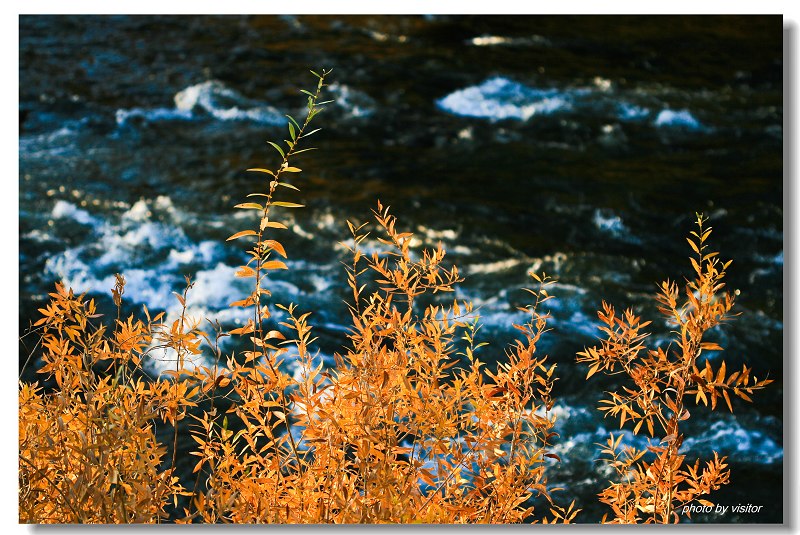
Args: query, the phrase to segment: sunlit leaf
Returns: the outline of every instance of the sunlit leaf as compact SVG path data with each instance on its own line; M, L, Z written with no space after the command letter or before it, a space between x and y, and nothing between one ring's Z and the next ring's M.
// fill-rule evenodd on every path
M262 264L262 268L266 270L283 269L289 269L282 261L273 260L271 261L267 261Z
M226 241L230 241L241 237L248 236L253 236L257 235L257 232L253 230L246 230L235 233L229 237L228 237Z

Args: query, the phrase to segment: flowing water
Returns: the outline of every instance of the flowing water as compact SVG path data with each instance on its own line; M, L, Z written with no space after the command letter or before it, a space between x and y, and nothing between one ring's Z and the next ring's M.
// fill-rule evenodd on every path
M592 503L606 480L594 446L618 427L595 409L607 381L585 381L586 370L574 363L575 353L596 342L596 311L603 299L653 318L656 282L689 276L687 236L697 210L711 216L713 242L732 263L728 285L740 291L736 320L710 334L724 346L728 368L748 361L759 378L768 372L776 381L751 404L735 403L736 413L694 411L683 450L707 458L715 450L729 457L733 482L711 498L718 503L763 505L760 514L694 515L701 522L781 522L783 511L783 330L782 29L780 17L369 17L342 16L202 17L20 17L20 324L27 327L55 281L61 278L77 290L108 297L115 271L125 273L130 307L175 312L185 275L192 276L191 313L233 326L245 319L226 306L246 293L245 284L232 278L244 252L225 238L248 224L231 207L264 186L260 177L243 169L276 164L275 153L264 141L285 138L285 113L301 117L304 98L296 89L315 84L307 69L334 68L330 96L336 100L316 121L324 130L310 139L319 150L298 157L301 192L288 199L308 206L292 214L285 238L289 270L274 278L270 286L275 302L298 302L312 314L324 358L345 344L346 319L342 240L348 237L345 219L365 220L379 198L425 246L442 242L466 278L457 295L480 305L484 338L499 346L512 339L530 270L555 275L552 328L541 348L558 364L557 403L560 463L552 466L551 479L584 506L583 522L597 521L604 509ZM655 337L665 337L669 329L661 322L654 326ZM495 360L500 350L484 351L483 358Z

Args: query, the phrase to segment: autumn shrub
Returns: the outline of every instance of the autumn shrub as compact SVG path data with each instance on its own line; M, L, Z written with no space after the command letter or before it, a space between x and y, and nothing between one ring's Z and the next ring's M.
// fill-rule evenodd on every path
M156 321L116 321L114 332L108 333L103 325L94 323L98 316L94 300L87 301L59 284L36 324L41 330L43 367L38 371L55 379L55 388L46 394L37 384L19 384L19 521L29 523L108 523L153 522L163 519L166 502L181 490L171 468L163 469L163 459L166 449L156 441L152 423L155 418L174 418L177 411L191 404L183 383L145 380L136 373L145 349L162 326ZM124 279L118 276L115 297L118 301L124 287Z
M535 355L537 342L545 331L548 277L536 275L528 323L516 326L523 335L508 348L507 359L491 371L475 355L478 324L471 303L442 299L461 280L457 268L444 266L445 249L411 251L411 234L397 231L395 217L379 203L374 215L385 249L365 254L359 246L369 236L364 225L349 224L352 234L349 243L352 332L334 367L322 367L314 353L308 312L300 313L297 305L270 304L269 273L287 266L279 258L287 255L275 232L286 228L275 212L301 206L277 198L277 191L298 189L288 178L301 172L289 162L309 148L298 148L301 141L315 133L308 125L327 103L319 101L327 72L322 71L315 92L307 91L307 116L302 124L289 117L286 145L272 144L282 159L276 169L251 169L266 176L266 188L235 208L255 211L254 227L236 232L229 239L248 239L248 261L235 275L252 281L252 292L230 305L252 311L244 327L210 336L185 312L192 282L178 298L184 312L168 325L161 316L143 321L117 318L108 333L92 302L59 285L35 326L41 336L43 366L38 372L55 379L55 389L45 392L37 385L20 384L20 522L158 522L162 520L247 523L396 522L519 522L534 519L531 496L550 497L545 470L553 440L552 391L555 367ZM194 488L182 485L175 473L178 434L186 428L195 446ZM149 378L140 364L155 349L166 349L174 356L174 368ZM217 340L228 335L242 338L246 351L222 356ZM153 432L157 421L173 426L171 459ZM202 365L197 359L203 340L211 350L214 366ZM266 327L276 306L286 317L279 330ZM555 519L570 521L576 511L552 506ZM120 275L112 296L120 309L125 281ZM301 369L300 375L287 373L286 359L293 359ZM165 512L183 499L189 498L182 514Z
M668 280L661 283L657 296L658 310L672 328L672 337L667 344L648 349L645 343L649 335L644 330L649 324L629 309L620 314L609 304L604 301L598 315L604 336L599 345L578 353L577 360L589 366L587 379L598 372L628 377L628 384L608 394L600 403L600 410L607 416L618 418L621 429L627 422L635 434L645 431L650 437L659 439L642 449L621 445L623 434L611 435L606 444L601 444L603 460L618 478L599 495L601 502L611 506L613 517L603 519L613 523L678 523L684 506L694 502L713 506L704 496L728 483L730 474L725 458L716 454L701 466L699 459L688 464L680 448L684 440L681 424L691 417L690 407L709 406L713 412L721 399L733 413L732 395L751 402L750 395L773 381L766 379L758 380L744 364L741 370L728 373L724 359L714 370L706 354L724 350L719 344L705 340L709 331L731 318L734 296L724 290L725 271L732 261L721 262L716 251L711 251L707 242L712 231L703 215L697 214L696 227L687 239L694 254L690 259L694 274L683 286Z
M347 301L352 326L346 344L328 365L319 358L309 316L300 304L282 304L271 301L270 274L286 268L287 251L280 240L281 211L302 207L283 198L294 190L301 169L294 164L307 138L319 131L309 126L327 103L320 100L328 72L323 70L313 91L307 91L306 117L301 123L288 116L288 140L272 145L280 159L276 167L250 169L264 177L264 188L235 207L252 213L252 225L229 236L246 244L246 262L235 275L251 282L250 291L229 306L248 311L246 324L230 331L186 314L193 282L175 296L183 310L172 322L143 309L143 318L121 317L125 280L120 274L112 293L118 316L104 324L93 302L59 284L35 325L45 385L19 383L19 521L30 523L204 522L209 523L465 523L573 522L579 512L548 483L547 466L561 460L552 450L556 441L553 390L556 366L537 354L537 345L547 330L550 277L533 273L526 319L495 366L481 361L480 318L470 302L450 297L462 278L457 267L446 264L443 246L417 251L388 208L378 202L370 224L348 222ZM701 352L715 349L702 335L728 316L733 299L718 296L725 267L704 246L708 232L699 221L697 279L689 283L685 302L679 305L677 285L665 282L659 299L663 312L676 321L675 348L644 351L644 324L630 311L618 317L607 304L600 316L607 339L578 355L594 372L627 373L635 386L613 394L603 410L664 440L650 449L654 461L630 447L618 453L619 437L612 438L606 453L621 480L600 495L614 510L613 522L672 521L676 507L696 499L728 480L723 459L717 458L704 468L682 465L680 423L688 417L684 398L691 395L714 406L720 396L729 404L729 392L743 397L770 382L751 380L747 368L726 377L724 366L715 374L696 363ZM156 351L169 355L171 367L152 377L142 364ZM178 444L191 443L191 478L176 473ZM236 351L222 352L219 339L230 336L237 340ZM169 430L167 439L157 437L156 427ZM538 499L549 511L533 510Z

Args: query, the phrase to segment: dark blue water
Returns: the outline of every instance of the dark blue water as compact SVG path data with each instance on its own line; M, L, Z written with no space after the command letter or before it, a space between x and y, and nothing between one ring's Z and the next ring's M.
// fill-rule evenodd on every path
M346 218L364 220L380 198L426 246L442 242L467 278L457 293L480 306L484 337L500 346L482 357L497 359L503 342L512 339L530 269L555 275L552 330L542 348L559 364L558 402L561 465L554 465L550 478L582 501L585 521L596 521L604 509L591 503L604 484L594 445L617 427L594 410L606 383L584 381L585 370L573 364L575 353L596 340L596 311L602 298L653 318L655 283L689 275L687 236L697 210L709 215L721 256L734 259L728 285L740 291L737 320L712 334L725 348L728 367L748 361L759 377L767 373L777 381L751 405L737 404L735 415L694 411L685 447L690 456L729 455L733 483L711 498L718 503L765 505L760 514L693 517L698 522L780 522L782 518L783 416L782 30L780 17L280 17L20 17L20 321L24 330L58 278L79 290L108 296L115 271L126 274L130 304L175 313L171 290L181 290L185 274L197 281L190 298L191 312L232 326L246 319L226 307L245 290L232 276L244 254L224 238L244 226L231 207L262 185L245 168L274 165L274 154L264 141L284 138L284 114L300 115L303 99L296 89L314 84L309 68L333 68L331 95L337 101L318 119L317 150L300 158L302 192L291 200L308 205L290 219L289 270L271 284L275 302L297 302L312 311L323 356L330 356L344 344L343 248L336 244L347 237ZM655 335L666 336L667 328L659 322Z

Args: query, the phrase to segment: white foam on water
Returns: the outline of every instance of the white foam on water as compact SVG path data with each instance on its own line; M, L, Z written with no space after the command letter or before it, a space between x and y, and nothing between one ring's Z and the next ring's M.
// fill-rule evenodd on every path
M508 310L512 307L506 303L487 302L483 304L481 308L475 311L480 317L480 322L484 327L503 330L510 333L521 334L513 329L513 324L522 325L531 318L529 313L516 310Z
M62 126L55 130L39 134L24 133L19 136L19 151L20 159L34 159L58 156L71 156L79 153L79 149L75 143L78 134L88 118L75 121L66 121Z
M208 240L197 243L190 240L174 219L182 215L167 209L165 221L153 221L153 212L169 208L172 202L167 198L160 198L150 202L140 200L122 215L116 223L90 214L63 201L56 206L55 214L63 217L70 216L93 223L93 233L82 243L53 255L46 261L45 270L48 275L62 280L78 292L108 292L114 285L114 272L122 272L126 279L126 298L146 305L153 310L173 310L176 302L171 292L180 290L184 286L183 268L192 262L208 267L224 254L223 248L215 242ZM235 293L235 287L223 288L220 283L228 274L218 266L210 270L197 272L199 304L211 309ZM203 289L213 284L213 289Z
M127 220L139 222L149 219L152 214L147 203L143 198L134 203L122 216L123 220Z
M292 232L304 238L310 240L315 238L315 234L307 231L298 224L294 223L290 225Z
M700 458L702 462L713 458L714 451L734 462L745 462L759 464L773 464L783 462L783 448L761 431L743 427L733 416L721 420L717 420L697 435L693 436L686 436L679 452L687 456L687 462L693 463L695 458ZM580 431L567 434L565 426L572 430L576 428L570 422L577 417L580 423L591 426L595 420L592 415L575 414L572 407L567 406L565 417L556 420L556 430L561 435L555 448L565 463L581 460L570 457L570 451L577 447L596 443L605 444L611 433L617 438L622 433L621 446L631 446L643 451L649 444L657 445L660 438L651 438L645 432L635 435L628 429L618 429L616 425L609 429L602 425L598 425L595 431ZM598 463L597 470L603 472L603 463ZM594 456L599 456L599 447L595 446ZM558 403L554 408L553 413L557 413Z
M492 120L512 119L526 121L536 115L545 115L569 109L571 105L571 94L554 89L537 89L526 86L502 77L492 77L477 86L468 87L454 92L436 101L437 106L446 112L461 116L484 118Z
M592 222L597 230L614 238L623 242L634 244L641 244L641 238L633 233L624 223L622 217L616 214L612 210L605 208L598 208L593 211Z
M510 270L528 261L528 259L508 258L509 259L500 260L492 262L476 264L471 264L466 267L466 273L469 275L483 274L481 275L490 274Z
M659 112L653 124L658 127L668 127L681 128L689 130L698 130L702 129L701 123L687 109L679 110L665 109Z
M190 301L194 303L201 303L206 307L213 309L226 309L231 302L245 298L252 291L251 284L246 279L236 278L235 274L239 268L219 262L211 269L198 271L193 278L194 285L189 295Z
M648 117L651 113L648 108L626 102L622 102L617 105L617 115L619 119L630 121L644 119Z
M105 251L97 263L101 266L108 266L119 262L123 262L137 256L138 251L144 253L158 252L173 247L185 248L188 244L188 239L180 228L158 222L148 222L132 228L126 232L117 234L112 231L104 233L103 240Z
M363 118L371 116L374 112L376 108L376 101L365 92L353 88L347 85L336 82L329 85L327 90L329 91L331 99L335 101L335 105L343 109L347 116L354 118Z
M558 281L553 284L552 289L549 293L557 296L558 294L565 293L573 294L578 295L585 295L588 293L587 289L576 285L562 282Z
M592 413L587 408L579 406L571 405L570 405L561 401L555 403L549 412L550 416L555 416L557 425L563 425L564 423L572 421L576 418L585 418ZM539 411L539 416L544 416L544 411Z
M217 119L222 121L235 120L245 120L274 125L282 125L285 121L285 117L274 107L246 98L236 91L225 86L221 81L212 80L188 87L175 95L174 99L177 110L193 112L198 109L202 109Z
M623 223L622 219L609 210L601 209L598 208L594 210L593 223L597 229L610 234L616 237L621 235L627 232L627 229Z
M730 417L724 420L719 420L710 425L703 433L695 437L687 437L684 441L681 451L704 456L713 455L712 451L716 451L723 455L727 455L731 460L761 464L773 464L783 461L783 448L761 431L753 429L746 429L734 418Z
M175 107L120 109L116 111L116 121L118 125L123 126L133 119L142 120L146 122L173 121L179 120L184 121L208 115L220 121L249 121L271 125L283 125L286 121L284 115L275 107L246 97L217 80L211 80L187 87L174 96Z
M88 225L94 227L101 225L101 219L90 215L88 211L77 207L77 206L67 201L62 200L58 200L55 204L50 215L55 219L71 219L82 225Z
M447 247L447 252L450 254L468 256L475 254L475 251L469 247L462 245L455 245Z
M455 241L458 237L458 232L453 229L442 229L438 230L429 228L423 225L418 225L417 229L422 234L428 242L435 242L441 240Z
M189 110L182 110L171 108L154 108L148 109L139 107L130 109L118 109L115 114L116 123L120 126L125 126L130 120L141 120L147 122L172 121L186 121L191 120L196 116Z
M183 273L188 271L194 284L187 297L187 316L197 318L205 324L206 319L226 325L243 325L253 312L243 308L228 308L231 302L242 299L251 292L252 280L234 277L239 268L220 261L225 255L225 249L216 242L207 240L197 243L188 238L176 219L188 219L187 215L175 210L169 197L161 197L153 201L139 200L114 222L88 214L84 215L68 203L59 204L55 215L97 219L93 234L83 243L54 255L46 261L46 272L63 281L77 292L109 293L115 284L114 273L121 272L126 280L125 300L129 303L143 303L153 312L165 311L167 324L178 318L183 308L173 292L181 293L185 283ZM156 375L175 368L175 350L154 347L146 362L148 371ZM276 297L284 301L295 300L301 292L293 283L270 279L269 286ZM206 362L202 356L186 360L186 368ZM325 280L312 280L316 288L324 288ZM186 268L192 264L200 265L200 269L193 273ZM160 212L164 212L163 222L152 220Z
M165 265L171 269L176 269L184 264L197 263L203 265L209 265L219 254L219 243L209 240L205 240L196 245L192 244L190 247L183 250L171 249Z
M703 461L712 458L714 450L735 462L746 462L760 464L773 464L783 462L783 448L761 430L745 428L733 415L727 415L704 428L696 435L687 435L681 447L680 453L687 455L687 462L693 463L697 456ZM556 417L554 429L560 435L552 450L560 456L565 464L586 460L575 458L575 452L584 447L591 447L594 457L599 456L599 449L595 443L605 444L611 432L616 437L622 434L621 445L644 449L650 444L657 444L659 439L650 438L645 432L635 436L629 429L617 429L615 424L609 429L602 425L602 418L592 409L567 403L560 399L549 412L549 416ZM536 413L542 417L546 415L541 407ZM595 463L601 472L602 463Z
M132 302L147 304L149 310L172 312L180 309L180 304L172 292L180 290L181 283L186 282L176 274L161 272L158 265L151 269L128 268L122 270L126 283L125 296ZM97 283L94 287L88 289L96 292L104 289L113 287L114 279L113 275L108 275Z
M77 293L83 293L92 290L101 291L100 281L94 277L90 268L80 257L81 248L71 248L48 258L45 264L45 272L63 281Z

